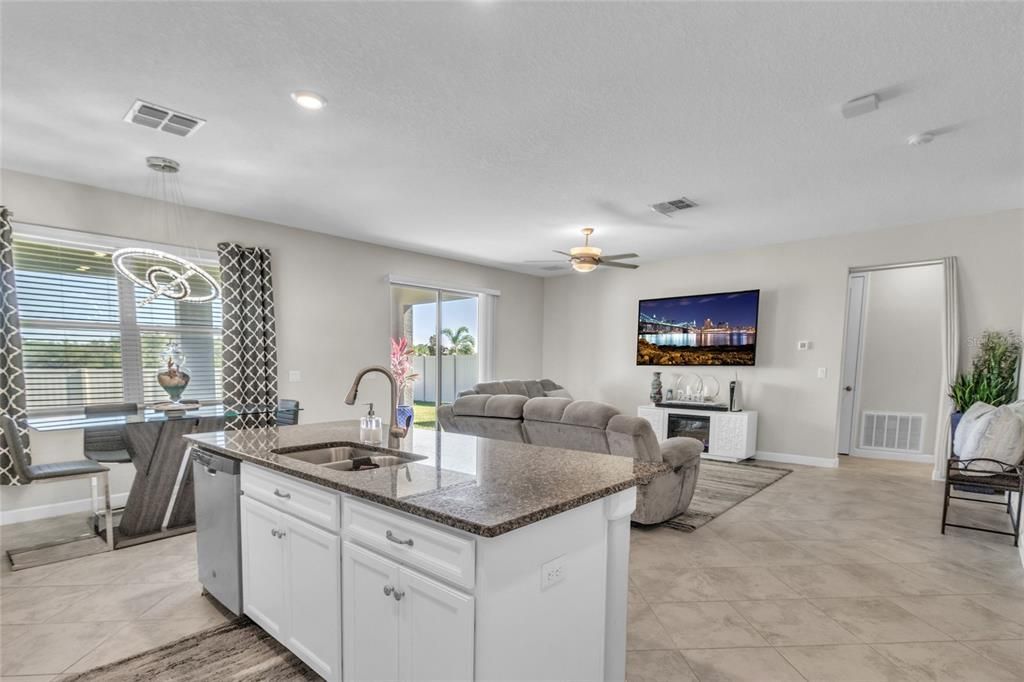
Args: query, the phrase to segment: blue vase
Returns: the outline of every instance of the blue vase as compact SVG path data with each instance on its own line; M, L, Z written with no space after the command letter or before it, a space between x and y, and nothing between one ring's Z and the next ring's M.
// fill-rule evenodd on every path
M398 425L405 428L411 428L414 414L414 410L413 406L407 405L398 405L396 409L397 419Z

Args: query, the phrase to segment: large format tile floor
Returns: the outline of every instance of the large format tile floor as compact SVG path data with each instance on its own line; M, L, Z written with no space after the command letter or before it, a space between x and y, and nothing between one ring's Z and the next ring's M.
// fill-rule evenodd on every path
M665 528L633 531L627 676L631 681L806 680L1024 680L1024 570L1009 538L952 529L944 538L938 530L942 486L929 481L930 467L845 458L839 470L801 468L690 535ZM227 617L202 596L195 578L194 536L190 535L13 574L4 566L0 581L0 680L50 680L150 648L225 621ZM19 546L58 531L67 518L3 528L2 546ZM972 504L971 519L1005 523L997 508Z

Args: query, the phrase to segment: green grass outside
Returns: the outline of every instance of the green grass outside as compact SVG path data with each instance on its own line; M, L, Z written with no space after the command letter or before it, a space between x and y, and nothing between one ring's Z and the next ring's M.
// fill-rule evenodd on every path
M430 402L418 401L414 403L414 415L413 422L414 428L432 429L436 429L436 406Z

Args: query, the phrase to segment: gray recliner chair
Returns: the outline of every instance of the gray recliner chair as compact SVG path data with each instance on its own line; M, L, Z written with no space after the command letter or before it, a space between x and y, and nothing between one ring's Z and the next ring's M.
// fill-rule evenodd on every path
M693 438L671 438L659 444L651 425L644 419L621 414L616 408L602 403L547 396L530 398L520 394L499 394L473 393L459 398L452 404L438 407L437 415L443 430L488 438L630 457L638 463L638 502L632 520L643 525L664 522L687 511L695 489L703 443Z

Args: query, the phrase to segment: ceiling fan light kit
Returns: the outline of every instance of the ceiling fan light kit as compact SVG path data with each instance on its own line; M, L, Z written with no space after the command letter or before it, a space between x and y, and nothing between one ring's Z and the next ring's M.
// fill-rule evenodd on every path
M572 247L569 252L554 250L557 254L568 257L568 262L574 271L583 273L593 271L599 266L606 266L630 269L635 269L639 267L635 264L616 262L623 259L639 257L634 253L626 253L607 256L603 256L603 250L589 244L589 238L594 233L594 228L586 227L581 230L585 237L584 246ZM553 261L526 261L536 263ZM558 269L556 268L542 268L547 270Z

